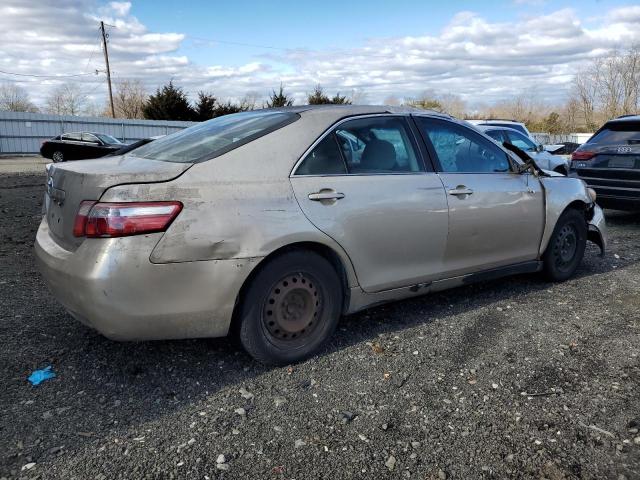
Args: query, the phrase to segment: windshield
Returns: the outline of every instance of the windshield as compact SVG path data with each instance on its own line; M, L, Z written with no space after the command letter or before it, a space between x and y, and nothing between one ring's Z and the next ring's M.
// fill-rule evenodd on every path
M621 122L618 124L613 123L608 125L593 136L587 143L591 144L610 145L640 145L640 124L633 122Z
M516 123L498 123L486 122L482 124L484 125L497 126L502 127L506 127L514 129L519 131L526 135L528 133L527 132L523 126L523 125Z
M299 115L290 112L256 111L225 115L193 126L170 135L163 137L137 149L134 154L138 157L156 160L183 163L191 163L211 159L278 129L298 119Z
M105 143L112 144L117 144L121 143L120 141L113 137L109 135L103 134L95 134L99 139Z
M532 151L530 152L536 151L536 145L528 138L518 132L512 131L505 131L508 137L510 142L517 147L524 151Z

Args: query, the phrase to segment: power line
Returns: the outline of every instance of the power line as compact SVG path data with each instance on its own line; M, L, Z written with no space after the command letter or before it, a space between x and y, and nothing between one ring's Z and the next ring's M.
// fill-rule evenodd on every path
M90 72L74 74L62 75L48 75L26 74L14 72L11 72L0 70L0 73L10 75L20 76L24 77L47 78L66 78L83 76L90 75L94 75L98 72Z
M209 38L188 35L186 39L197 40L204 42L215 43L253 48L267 49L288 52L299 50L309 51L302 47L286 47L248 43L239 42ZM351 50L337 49L324 52L325 55L329 55L333 58L337 55L356 57L387 59L392 58L397 55L402 54L406 56L412 56L412 51L403 52L399 51L386 53L369 53L355 48Z

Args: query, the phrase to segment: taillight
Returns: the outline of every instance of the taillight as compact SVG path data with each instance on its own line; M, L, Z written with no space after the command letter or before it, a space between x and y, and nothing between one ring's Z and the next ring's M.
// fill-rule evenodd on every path
M157 201L159 202L132 202L112 203L106 202L94 203L89 206L89 211L83 220L80 215L87 202L82 202L80 206L74 227L74 235L92 238L101 238L118 237L165 231L181 210L183 204L179 202ZM76 230L77 225L79 233L81 224L83 234L77 235Z
M90 210L96 203L96 201L82 201L80 204L79 209L76 215L74 223L73 232L74 237L81 237L85 236L85 228Z
M572 153L571 160L574 161L583 161L592 159L596 154L595 152L589 151L575 151Z

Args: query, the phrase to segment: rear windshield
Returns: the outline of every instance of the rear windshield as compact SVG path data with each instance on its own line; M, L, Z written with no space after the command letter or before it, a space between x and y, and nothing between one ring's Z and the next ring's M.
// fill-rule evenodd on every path
M586 142L590 144L607 145L636 145L640 144L640 123L632 122L622 122L618 123L613 123L606 125L590 139Z
M299 115L295 113L285 112L277 112L257 111L225 115L193 126L149 143L135 150L135 156L156 160L183 163L194 163L214 158L282 127L298 119Z

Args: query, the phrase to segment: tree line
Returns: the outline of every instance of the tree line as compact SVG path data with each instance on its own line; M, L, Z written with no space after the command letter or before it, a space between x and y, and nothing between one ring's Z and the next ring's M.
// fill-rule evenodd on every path
M576 72L564 101L552 103L540 99L535 90L522 91L508 99L489 105L475 102L471 105L460 96L450 92L444 93L428 91L416 98L387 97L383 103L390 105L406 105L443 112L462 119L481 118L500 118L511 119L525 123L530 131L556 133L593 132L608 119L623 115L640 113L640 44L624 50L615 51L590 61ZM114 104L117 118L136 118L201 121L227 114L260 108L274 108L294 105L294 97L287 93L284 84L272 90L264 104L257 105L256 99L248 96L238 102L220 99L210 92L200 91L191 103L184 90L171 81L149 96L140 80L123 80L115 83ZM55 88L46 99L44 110L49 113L76 115L83 114L108 116L107 109L88 105L87 97L77 84L64 84ZM39 111L24 89L12 84L0 84L0 110L25 111ZM308 105L360 103L365 96L362 91L349 98L338 93L330 97L321 85L317 85L306 97Z
M148 95L142 83L138 80L125 79L115 83L114 96L114 107L116 118L191 121L204 121L223 115L251 110L258 108L274 108L291 106L295 103L293 96L287 93L282 83L277 90L273 89L265 103L258 107L256 100L248 96L239 102L218 99L212 92L199 91L195 100L191 103L182 87L175 85L172 80L167 84L158 88L154 94ZM110 116L107 106L100 108L90 104L87 96L76 83L60 84L47 95L43 112L61 115L77 115ZM0 84L0 110L23 112L39 112L40 110L30 99L25 89L13 84ZM313 90L307 97L307 103L311 105L330 104L350 104L351 100L338 92L332 96L327 95L321 85L316 85Z

